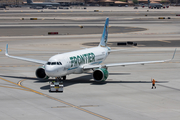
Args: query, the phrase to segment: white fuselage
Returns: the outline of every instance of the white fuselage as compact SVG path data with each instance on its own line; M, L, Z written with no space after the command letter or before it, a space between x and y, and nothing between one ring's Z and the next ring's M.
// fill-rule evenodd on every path
M60 54L55 55L53 56L49 59L47 64L45 64L45 70L46 74L50 77L59 77L64 76L70 74L79 74L84 72L83 67L83 66L88 65L96 65L101 63L105 60L108 55L108 49L111 49L107 47L95 47L93 48L85 49L71 52Z

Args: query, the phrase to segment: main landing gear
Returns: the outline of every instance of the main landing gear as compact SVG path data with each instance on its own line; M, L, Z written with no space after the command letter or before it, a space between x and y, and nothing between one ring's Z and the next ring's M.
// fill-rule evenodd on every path
M62 80L66 80L66 76L61 77L64 79Z

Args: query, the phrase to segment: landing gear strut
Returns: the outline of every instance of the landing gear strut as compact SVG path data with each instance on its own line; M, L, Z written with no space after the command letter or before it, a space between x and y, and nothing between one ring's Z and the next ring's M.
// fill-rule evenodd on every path
M66 76L62 76L63 80L66 80Z
M59 82L57 81L61 81L61 77L56 77L56 81Z
M59 81L66 80L66 76L61 76L63 77L56 77L56 80Z

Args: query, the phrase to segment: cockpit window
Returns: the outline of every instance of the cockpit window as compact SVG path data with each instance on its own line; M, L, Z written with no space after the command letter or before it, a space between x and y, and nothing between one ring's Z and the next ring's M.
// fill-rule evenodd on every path
M62 63L61 62L57 62L57 65L62 65Z
M51 65L56 65L56 62L52 62Z
M62 63L60 62L47 62L47 65L62 65Z

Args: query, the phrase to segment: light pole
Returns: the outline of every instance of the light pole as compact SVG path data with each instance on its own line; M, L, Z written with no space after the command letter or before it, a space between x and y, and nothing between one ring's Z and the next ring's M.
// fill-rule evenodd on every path
M149 9L150 1L150 0L148 0L148 7Z
M16 0L16 6L18 3L18 1Z

